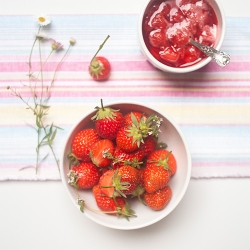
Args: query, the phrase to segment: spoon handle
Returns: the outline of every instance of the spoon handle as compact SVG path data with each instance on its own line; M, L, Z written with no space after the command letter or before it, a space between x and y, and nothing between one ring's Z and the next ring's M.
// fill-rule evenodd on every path
M209 46L204 45L197 42L193 40L189 40L191 41L189 42L198 48L208 56L209 56L220 66L226 66L230 61L230 55L224 52L220 51L219 51Z

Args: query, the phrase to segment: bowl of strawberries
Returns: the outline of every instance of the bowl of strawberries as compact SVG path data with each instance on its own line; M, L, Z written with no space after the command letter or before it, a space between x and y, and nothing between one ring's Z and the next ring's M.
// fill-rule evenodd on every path
M219 51L224 39L226 26L225 15L219 0L147 0L142 9L139 19L138 27L139 43L142 51L148 61L157 68L165 72L178 73L185 73L194 71L206 65L211 61L212 57L208 56L191 41L193 41L203 46L208 46L207 51L211 47Z
M101 99L101 104L83 116L73 127L66 138L60 161L61 179L68 195L73 204L90 219L99 224L111 228L125 230L138 229L151 225L161 220L174 210L184 196L189 183L191 172L191 158L187 143L179 127L170 117L158 110L144 104L131 102L123 102L111 103L104 106Z

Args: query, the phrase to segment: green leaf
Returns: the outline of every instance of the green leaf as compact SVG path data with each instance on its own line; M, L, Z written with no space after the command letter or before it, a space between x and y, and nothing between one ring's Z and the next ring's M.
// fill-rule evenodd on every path
M38 128L42 128L41 123L40 125L40 120L38 116L36 116L36 124Z
M57 129L55 129L50 139L50 145L51 145L56 135L57 131Z

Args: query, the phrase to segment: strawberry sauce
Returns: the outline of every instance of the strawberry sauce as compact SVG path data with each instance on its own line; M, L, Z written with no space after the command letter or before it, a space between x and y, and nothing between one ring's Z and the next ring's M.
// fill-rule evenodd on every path
M214 45L217 33L217 25L218 23L216 15L213 9L206 0L155 0L147 9L146 13L145 13L142 27L144 40L149 51L157 60L166 65L173 67L186 67L195 64L207 56L197 48L189 43L190 38L205 45L212 46Z

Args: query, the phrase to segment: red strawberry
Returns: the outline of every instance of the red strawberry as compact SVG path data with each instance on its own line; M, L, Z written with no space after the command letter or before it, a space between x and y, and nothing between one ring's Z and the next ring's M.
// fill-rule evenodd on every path
M148 157L147 164L155 164L155 165L163 167L166 170L170 171L171 176L175 174L176 172L177 167L176 160L172 152L165 149L160 149L155 151Z
M98 141L91 147L90 154L90 156L93 163L98 167L105 167L109 166L112 160L114 151L114 146L113 142L107 139L103 139Z
M73 140L72 144L72 148L71 152L68 156L71 164L75 165L79 163L79 161L88 162L86 161L91 161L91 159L89 155L90 149L94 143L98 141L99 139L99 137L95 129L89 128L91 129L86 129L82 130L78 133L76 135Z
M111 67L109 62L107 58L99 56L96 56L104 45L107 40L110 36L107 36L107 37L104 41L100 46L98 50L95 54L90 63L89 68L89 72L93 79L99 81L106 80L109 76L111 71Z
M160 29L156 29L158 30L154 30L150 32L149 37L149 41L152 46L158 48L162 48L164 49L167 45L167 41L165 32L164 32Z
M90 65L89 67L89 71L94 80L101 81L105 80L110 76L111 68L111 67L110 63L107 58L101 56L97 56L92 60Z
M143 188L144 186L144 176L145 168L140 168L138 169L139 177L139 186L140 184Z
M115 171L116 170L111 169L103 173L103 174L100 178L98 185L99 185L102 192L105 196L112 198L120 195L115 192L115 188L113 182Z
M116 136L118 131L124 124L124 119L122 113L117 110L107 107L103 107L103 103L101 98L101 108L96 106L97 112L91 119L96 122L95 123L95 127L99 136L105 139L114 140Z
M149 23L151 27L156 28L154 29L165 28L167 24L167 22L163 15L161 14L163 13L158 13L154 15L153 14L151 20L150 20L151 22Z
M144 177L144 184L145 190L149 193L153 193L160 189L161 189L167 186L169 182L171 175L170 176L170 171L166 170L161 166L157 166L156 164L147 164L146 168L145 169L143 177Z
M203 28L203 31L200 37L200 38L199 42L207 45L211 45L214 44L215 40L215 37L216 31L214 27L210 27L209 25L205 25Z
M134 151L139 148L141 139L142 137L141 135L137 135L140 137L136 138L135 136L129 134L129 130L128 126L123 126L118 132L116 138L116 143L118 147L119 147L126 152L130 152Z
M93 163L89 162L83 162L78 165L73 167L69 172L68 175L69 179L68 183L76 188L83 189L87 189L91 188L96 185L99 181L101 174L99 170Z
M144 141L144 143L142 143L140 148L144 155L144 158L148 157L152 152L156 150L157 146L157 140L156 138L152 136L148 136Z
M174 48L170 47L166 47L166 49L163 49L165 50L159 52L160 57L164 60L171 63L177 62L177 61L179 58L179 54Z
M179 48L177 47L182 47L186 46L189 42L191 33L190 33L189 29L188 29L184 27L180 29L181 28L176 28L174 25L173 27L168 29L168 33L167 31L169 41L173 44L174 44L175 49Z
M199 59L200 57L201 52L200 51L199 49L192 45L187 45L185 49L185 52L184 61L188 63L189 62L193 62Z
M170 187L168 186L166 186L166 187L157 191L153 193L144 193L144 199L146 203L151 209L156 210L156 211L161 210L167 205L170 200L172 196L172 191Z
M142 161L144 156L144 152L140 149L134 151L129 153L130 152L125 152L125 151L121 149L117 146L114 151L113 155L113 159L112 163L113 169L115 169L119 168L124 165L130 165L134 167L138 167L143 163Z
M122 190L122 193L126 195L128 195L132 193L137 187L140 180L140 176L138 170L135 168L131 166L127 165L128 166L123 166L119 168L117 176L120 178L120 182L123 183L127 183L126 188L127 189ZM121 178L119 177L120 175L121 177Z
M167 186L172 175L175 173L176 169L176 162L174 157L171 152L168 151L164 149L160 149L162 150L157 150L150 154L147 160L146 164L146 168L144 174L144 186L147 192L149 193L153 193L160 189L161 189Z
M172 8L172 10L170 12L169 20L174 23L182 22L185 18L184 15L183 15L181 10L176 8Z
M104 173L101 177L99 181L99 185L103 194L109 197L113 197L121 196L126 197L126 195L130 194L137 188L140 178L139 180L139 175L138 171L134 167L128 166L123 166L116 170L110 170Z
M136 217L135 212L132 210L131 210L124 197L120 197L112 198L105 196L101 191L100 187L97 185L95 186L94 186L92 190L95 198L96 203L100 210L108 214L126 217L127 219L130 217Z
M138 121L136 117L132 111L131 115L132 125L128 125L123 127L119 130L117 134L116 141L117 146L127 152L131 152L139 148L141 144L142 143L143 143L145 138L146 138L150 135L157 137L160 131L159 127L160 127L162 120L162 118L160 118L156 115L151 115L145 120L143 116L138 123Z

